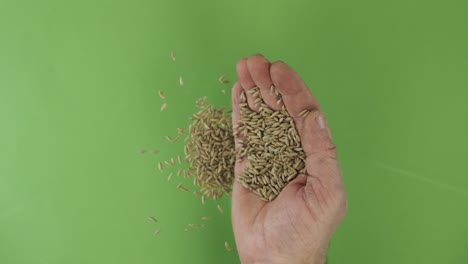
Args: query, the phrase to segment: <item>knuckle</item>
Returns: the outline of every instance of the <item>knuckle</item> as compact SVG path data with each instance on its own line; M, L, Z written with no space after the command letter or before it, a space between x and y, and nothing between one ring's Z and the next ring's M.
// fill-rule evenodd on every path
M337 158L337 154L336 145L330 142L329 144L324 151L325 152L327 157L335 159Z
M346 213L348 209L348 201L346 197L346 194L342 188L340 190L336 191L335 192L335 196L336 206L341 217L343 217Z

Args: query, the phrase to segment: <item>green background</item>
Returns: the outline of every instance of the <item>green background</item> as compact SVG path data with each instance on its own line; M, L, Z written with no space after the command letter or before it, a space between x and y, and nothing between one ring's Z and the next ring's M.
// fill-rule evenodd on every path
M348 214L331 243L328 263L468 263L468 179L466 170L468 123L468 2L460 0L432 1L401 0L391 1L358 0L270 1L162 1L128 0L108 1L0 0L0 264L150 263L239 263L237 255L224 249L223 241L234 243L230 222L229 197L220 201L226 213L220 214L211 200L204 206L192 195L178 191L175 187L180 180L166 181L168 170L161 174L155 169L158 162L182 153L183 143L170 144L163 136L176 134L176 127L187 126L197 98L204 95L215 105L229 107L229 96L221 93L235 81L235 64L240 57L260 52L272 60L283 60L291 64L303 77L323 105L338 146L349 199ZM202 230L182 231L188 223L199 223L205 214L212 218ZM157 95L158 89L166 92L168 108L160 114L161 101ZM139 154L142 149L160 149L160 155ZM218 84L217 77L226 73L230 85ZM185 78L185 87L178 86L179 74ZM150 214L158 218L158 224L147 221ZM173 49L178 59L173 63L169 55ZM153 235L154 229L162 229L158 236Z

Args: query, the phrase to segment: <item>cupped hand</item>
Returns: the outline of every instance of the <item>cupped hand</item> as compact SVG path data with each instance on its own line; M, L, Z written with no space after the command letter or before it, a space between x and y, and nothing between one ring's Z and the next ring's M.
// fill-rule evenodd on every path
M232 206L232 220L236 243L241 262L245 264L256 263L325 263L328 244L333 234L346 212L347 202L340 168L328 125L317 101L298 74L283 62L271 63L262 56L257 54L239 61L237 65L238 81L232 89L233 123L238 123L240 113L239 106L241 92L246 92L255 87L259 87L265 103L275 110L281 109L282 105L278 105L276 96L270 93L270 88L273 84L281 94L285 108L294 119L306 156L306 174L300 175L286 186L275 200L268 202L263 201L255 194L244 187L236 180L233 187ZM242 174L247 165L247 160L237 161L235 168L236 177ZM249 107L256 110L250 95L246 93ZM304 119L298 115L305 109L312 111Z

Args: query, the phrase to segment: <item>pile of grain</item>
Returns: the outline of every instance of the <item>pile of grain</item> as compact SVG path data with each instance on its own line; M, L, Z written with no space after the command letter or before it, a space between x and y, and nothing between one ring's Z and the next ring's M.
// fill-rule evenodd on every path
M294 120L283 106L281 110L277 111L272 109L264 103L258 88L254 88L250 92L259 110L258 112L251 110L246 101L245 93L241 93L240 119L233 132L230 114L224 108L219 109L206 103L206 97L200 98L197 102L198 112L191 117L193 121L189 128L190 137L185 148L185 153L189 166L187 173L188 177L194 177L194 185L199 186L203 203L206 197L210 197L215 200L221 197L225 193L230 194L234 177L234 167L236 159L240 161L245 158L249 161L246 169L238 179L244 186L260 196L261 200L270 201L276 198L284 187L300 173L305 173L305 157L300 138L295 128ZM277 93L279 105L281 102L281 96L273 86L271 92ZM234 135L238 138L236 151L235 148ZM305 111L300 115L304 116L309 112Z
M234 176L234 167L236 154L235 154L231 115L223 108L219 109L206 103L206 97L197 100L198 112L191 117L193 121L189 128L190 137L185 148L186 159L190 167L187 173L188 176L194 176L194 185L199 186L202 194L202 203L206 197L210 197L216 200L221 197L225 193L230 194Z
M256 193L263 200L270 201L276 198L284 187L300 173L305 173L305 155L302 147L300 138L295 128L295 124L293 119L283 106L281 111L276 111L267 106L262 99L258 87L249 91L258 107L259 112L252 111L247 105L245 93L241 93L240 116L240 121L235 127L235 134L239 138L237 142L238 146L237 159L247 158L248 165L245 171L238 179L242 185ZM281 102L281 97L274 87L270 91L276 93L279 105ZM301 114L305 116L307 112Z

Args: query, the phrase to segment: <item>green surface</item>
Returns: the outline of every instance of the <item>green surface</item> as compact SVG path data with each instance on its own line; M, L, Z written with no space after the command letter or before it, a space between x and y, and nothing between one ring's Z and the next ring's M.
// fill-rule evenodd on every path
M221 216L212 201L204 206L190 195L176 190L177 180L168 183L156 170L156 162L179 154L183 143L169 144L163 136L176 133L176 127L188 125L187 116L194 111L194 99L204 95L215 105L229 105L229 95L222 95L217 77L225 72L230 80L235 81L234 65L240 57L261 52L272 60L281 59L291 64L304 78L324 106L338 146L349 199L349 212L331 244L328 263L468 263L468 180L466 169L468 122L468 2L459 0L435 1L365 1L181 1L53 1L0 0L0 264L147 263L238 263L237 254L224 251L224 240L233 244L228 198L221 200L226 212ZM182 230L189 222L198 223L204 214L213 217L204 229L187 233ZM159 112L161 101L157 95L159 89L166 91L168 107L164 113ZM139 155L140 149L161 149L161 155ZM185 87L178 86L178 75L185 77ZM150 214L160 219L156 224L146 220ZM177 53L177 62L170 61L171 49ZM157 228L162 229L159 237L151 234Z

